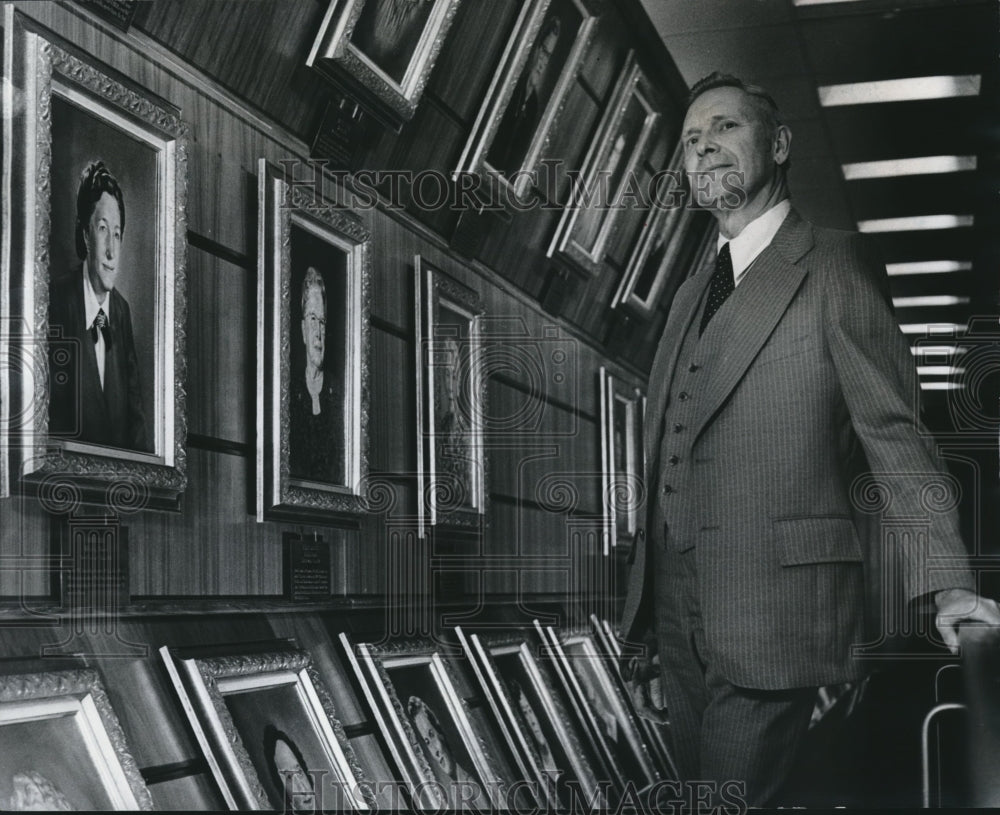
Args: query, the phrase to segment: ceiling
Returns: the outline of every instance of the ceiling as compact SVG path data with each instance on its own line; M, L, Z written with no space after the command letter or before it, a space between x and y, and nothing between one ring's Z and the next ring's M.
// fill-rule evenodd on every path
M972 339L963 329L973 321L973 333L997 333L1000 214L1000 93L998 5L994 0L838 0L641 0L688 85L715 69L735 74L772 92L793 132L790 179L793 201L808 218L821 225L866 231L894 226L882 219L924 215L960 215L955 226L931 229L927 225L874 233L889 266L898 319L912 340L927 345L925 323L942 333ZM973 96L830 106L821 106L819 88L832 85L941 75L980 77L979 93ZM958 360L964 348L917 359L926 401L941 408L969 383ZM889 177L845 179L844 164L958 155L960 172L918 171ZM930 273L927 267L901 267L900 263L956 261L960 270ZM984 387L992 388L985 410L996 414L995 397L1000 391L995 375Z

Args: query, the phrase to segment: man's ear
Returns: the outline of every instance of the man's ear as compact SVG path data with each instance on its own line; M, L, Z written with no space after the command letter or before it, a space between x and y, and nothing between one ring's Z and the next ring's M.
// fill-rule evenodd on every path
M786 125L779 125L775 130L772 141L772 154L776 164L781 165L788 161L790 154L790 148L792 137L791 129Z

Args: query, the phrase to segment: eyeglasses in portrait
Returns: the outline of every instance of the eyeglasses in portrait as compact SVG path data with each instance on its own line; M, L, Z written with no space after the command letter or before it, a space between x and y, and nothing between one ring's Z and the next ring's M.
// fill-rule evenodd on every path
M259 214L258 218L257 361L257 427L256 508L258 521L273 517L315 518L358 514L363 508L363 486L367 468L367 443L370 234L357 217L293 183L291 165L284 171L261 160L258 169Z

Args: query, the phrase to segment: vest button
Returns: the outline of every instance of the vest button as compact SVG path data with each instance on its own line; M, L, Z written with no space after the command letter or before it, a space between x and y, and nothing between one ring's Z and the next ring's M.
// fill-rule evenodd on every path
M688 370L692 373L697 372L700 368L701 366L695 363L691 363Z
M671 455L668 459L668 464L671 466L675 466L679 463L680 459L677 455Z
M683 431L684 427L682 424L678 423L673 425L673 432L676 433L680 433Z
M668 484L663 487L663 493L666 495L672 494L674 492L674 488L670 485Z
M690 398L690 394L685 391L680 393L678 397L680 401L686 401Z

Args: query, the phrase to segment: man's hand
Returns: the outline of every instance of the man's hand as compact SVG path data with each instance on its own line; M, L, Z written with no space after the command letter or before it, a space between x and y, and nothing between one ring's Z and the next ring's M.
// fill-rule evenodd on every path
M659 677L643 681L637 681L633 680L626 683L631 699L637 715L654 723L662 725L669 724L669 717L663 703Z
M935 623L946 645L952 653L957 653L959 648L958 626L962 621L974 621L1000 627L1000 609L996 601L981 596L967 589L948 589L937 592L934 597L938 612L935 619Z
M636 658L631 666L630 677L625 683L636 713L641 717L657 724L668 724L668 716L662 695L658 655L654 655L652 659L642 658Z

